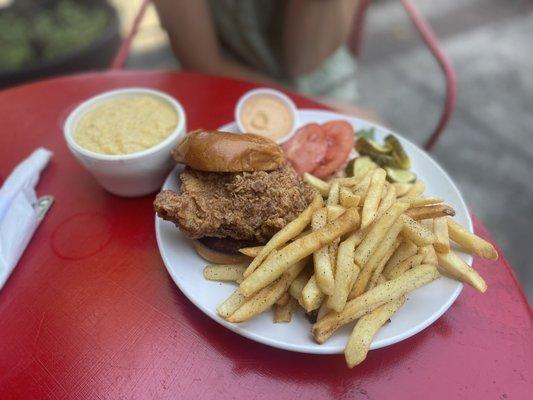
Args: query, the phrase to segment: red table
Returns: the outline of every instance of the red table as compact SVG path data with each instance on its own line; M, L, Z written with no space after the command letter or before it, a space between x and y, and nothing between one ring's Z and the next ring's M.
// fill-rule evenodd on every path
M115 72L54 79L0 92L0 178L5 178L16 164L38 146L50 148L55 154L38 187L39 194L54 194L56 201L0 295L0 399L173 399L177 398L322 399L326 398L403 399L527 399L533 395L532 311L503 254L498 262L475 260L475 266L489 283L489 291L483 296L467 286L450 310L433 325L412 338L392 346L371 352L364 364L352 370L346 369L343 357L298 354L270 348L241 337L218 325L200 312L179 291L167 273L158 252L153 225L152 196L134 199L118 198L103 191L69 153L62 137L62 122L77 103L104 90L126 86L147 86L165 91L183 102L188 118L188 128L214 128L231 120L236 99L253 84L189 73L153 72ZM298 106L317 107L316 103L293 95ZM491 240L486 230L476 221L476 232Z

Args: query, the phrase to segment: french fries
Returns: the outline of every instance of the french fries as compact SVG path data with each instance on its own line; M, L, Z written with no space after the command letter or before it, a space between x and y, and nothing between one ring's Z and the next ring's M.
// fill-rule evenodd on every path
M387 262L383 270L382 274L386 277L388 276L389 272L395 268L402 262L408 258L416 254L418 250L418 248L413 242L409 241L403 241L390 258Z
M308 173L304 173L303 176L303 181L305 182L316 189L322 196L326 197L329 193L330 185L326 182Z
M288 291L287 291L277 300L275 304L281 306L286 305L290 299L290 295Z
M439 266L451 275L470 285L477 290L483 293L487 290L487 285L481 276L471 267L464 262L457 254L452 251L445 253L437 253L437 255Z
M218 314L229 322L238 323L246 321L272 308L274 323L290 322L295 308L299 305L307 312L317 313L317 319L310 331L318 344L323 343L341 326L357 320L345 348L346 363L350 368L361 363L366 357L376 333L404 303L408 293L438 278L440 270L482 292L487 291L487 285L480 275L451 250L451 240L467 251L485 258L495 259L499 256L491 244L468 231L451 218L456 212L443 199L424 195L425 184L419 179L412 183L391 183L385 180L386 172L368 158L353 165L354 176L346 178L333 178L329 183L306 173L302 179L319 192L302 213L282 229L265 245L239 249L241 253L253 259L249 265L209 265L203 271L207 280L237 282L240 286L217 309Z
M359 318L375 309L381 305L400 297L438 278L439 274L436 267L432 265L420 265L408 271L396 279L388 281L371 289L360 296L349 301L346 305L342 312L331 312L313 325L312 332L317 343L324 343L337 329L346 324Z
M441 204L437 204L435 205L431 205L419 207L411 208L406 211L406 216L407 215L415 220L433 219L435 218L447 216L455 216L455 210L451 207L447 205Z
M334 205L338 205L339 203L339 190L340 188L338 180L334 180L331 184L327 199L325 204L329 206Z
M413 184L411 183L393 183L392 185L395 187L397 195L400 198L404 197L411 189L413 186Z
M333 268L329 251L329 246L324 246L313 253L313 257L315 272L314 276L321 291L327 295L333 294L334 282ZM327 209L323 208L314 213L311 224L313 230L316 231L324 227L327 223L328 218L327 213Z
M354 253L354 259L356 264L361 267L365 265L368 260L390 228L408 207L408 204L397 202L387 210L381 218L375 221L375 223L371 226L369 231L357 248Z
M397 196L395 187L392 185L388 185L385 196L382 198L378 208L376 218L380 218L392 205L395 201Z
M362 268L360 273L349 295L350 300L363 294L376 269L380 266L380 270L376 272L375 281L381 273L385 263L395 250L394 245L403 225L401 221L398 219L386 233L378 244L376 249ZM384 257L387 257L387 259L380 265Z
M306 312L310 312L319 308L325 296L321 291L316 281L314 273L304 287L301 293L301 304Z
M302 298L302 292L304 288L308 282L312 274L310 268L305 268L294 280L291 284L289 290L290 295L303 307Z
M227 318L228 321L234 323L243 322L259 314L273 306L276 302L288 289L293 281L303 269L305 267L307 260L300 260L290 267L280 278L270 285L262 289L253 296L249 298ZM242 283L241 285L241 292L242 290Z
M420 254L416 254L409 257L403 261L387 272L388 273L384 276L388 279L394 279L400 276L407 271L412 268L416 266L421 264L424 256ZM434 263L430 265L435 265Z
M235 282L241 280L243 277L243 273L247 266L242 264L237 264L233 265L209 265L205 267L203 272L205 279L209 280L218 281L226 281Z
M410 189L405 195L407 197L417 197L421 195L422 195L425 190L425 184L420 180L418 178Z
M486 259L494 260L498 259L498 254L495 248L489 243L476 235L469 232L459 224L450 218L447 218L449 237L463 248L466 250Z
M249 296L268 285L280 276L292 265L328 244L337 238L347 233L356 229L359 223L359 216L356 208L350 208L335 220L330 222L323 227L289 244L277 251L277 253L270 257L253 272L243 280L240 286L242 292L245 296Z
M440 217L433 220L433 231L436 237L436 240L433 246L435 250L441 253L446 253L450 251L450 245L447 219L444 217Z
M340 243L338 251L333 293L329 297L327 301L328 308L338 311L342 311L347 300L349 292L359 273L359 267L354 262L353 255L356 239L355 234L353 234L344 241Z
M428 205L432 205L442 203L443 201L442 199L434 197L424 197L416 196L412 197L403 197L398 200L409 204L411 208L412 207L419 207Z
M418 253L422 255L423 257L422 262L420 263L428 264L437 265L438 261L436 253L433 245L425 245L427 246L423 246L418 249Z
M260 253L264 246L257 246L253 247L248 247L239 249L239 252L249 257L254 258Z
M327 207L326 205L327 215L327 220L330 221L334 220L344 213L346 210L345 208L339 205L328 205Z
M349 189L345 187L340 187L339 195L339 199L340 205L346 208L351 208L356 207L360 204L361 197L356 195Z
M244 273L244 277L248 277L265 259L269 253L278 248L303 231L309 223L315 210L319 209L322 205L322 197L316 195L310 205L295 219L288 224L271 238L267 244L261 249L259 253L252 261Z
M238 287L217 309L217 313L222 317L226 319L231 315L246 301L246 297L242 293Z
M423 246L434 243L436 241L436 237L434 233L427 228L410 217L404 214L399 217L403 223L402 234L404 237L410 240L419 246Z
M361 216L361 227L364 228L370 225L376 217L378 208L382 193L385 183L386 174L385 170L378 168L373 172L365 198Z
M292 299L288 296L286 304L281 304L276 303L274 307L274 312L273 323L287 323L291 321L293 308L293 303Z
M382 305L359 319L354 328L344 351L346 362L350 369L364 361L366 357L371 344L374 337L378 331L405 302L405 295Z

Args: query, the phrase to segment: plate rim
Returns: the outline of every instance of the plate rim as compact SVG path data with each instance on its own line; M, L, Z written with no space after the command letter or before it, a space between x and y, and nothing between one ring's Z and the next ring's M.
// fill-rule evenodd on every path
M344 349L339 349L317 345L311 348L300 346L259 335L243 328L237 324L233 324L220 317L216 312L210 309L190 296L188 290L181 284L180 280L171 267L171 263L165 252L161 236L161 225L163 221L155 214L154 218L155 222L154 226L155 230L158 249L166 269L175 284L192 304L213 320L228 329L238 334L261 344L294 352L306 354L342 354ZM400 342L413 336L422 331L439 319L448 310L458 297L464 286L461 282L456 281L457 287L445 303L427 319L423 322L399 334L377 342L373 340L370 350L386 347ZM393 133L418 149L423 156L431 162L446 177L457 194L461 204L467 212L468 231L473 232L473 225L471 217L461 192L453 180L440 164L423 149L399 133ZM353 116L345 115L332 111L308 108L298 109L298 113L317 113L336 118L348 118L359 123L374 126L382 130L388 131L392 130L379 124ZM234 120L217 128L222 130L236 124ZM165 186L178 166L176 166L169 173L162 186ZM468 254L469 264L474 259Z

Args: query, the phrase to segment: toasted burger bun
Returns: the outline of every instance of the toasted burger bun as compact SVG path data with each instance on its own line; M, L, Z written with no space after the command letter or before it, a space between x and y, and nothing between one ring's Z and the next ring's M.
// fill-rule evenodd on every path
M240 134L216 131L197 130L187 134L173 150L172 155L176 162L185 164L196 170L212 172L235 172L268 171L278 169L285 160L283 150L273 141L264 137L252 134Z
M252 259L242 254L235 254L225 253L212 249L199 241L200 240L192 240L193 246L199 255L206 260L211 263L216 264L234 264L249 263Z

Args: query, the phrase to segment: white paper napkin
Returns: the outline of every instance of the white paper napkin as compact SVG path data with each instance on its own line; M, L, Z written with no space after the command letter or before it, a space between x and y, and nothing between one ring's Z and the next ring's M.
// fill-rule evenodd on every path
M16 167L0 189L0 290L16 265L40 222L37 206L37 197L34 189L39 179L40 173L47 165L52 155L48 149L39 148Z

